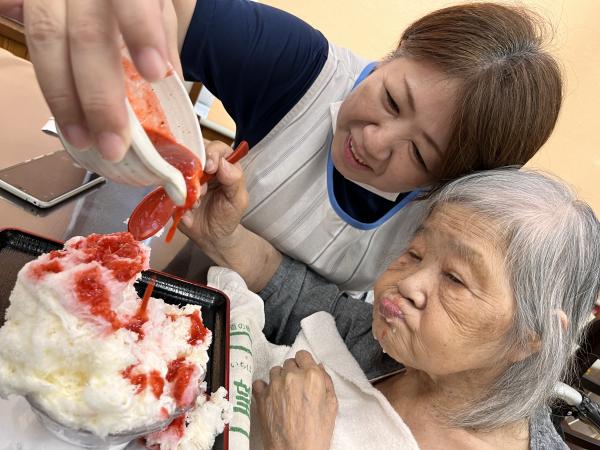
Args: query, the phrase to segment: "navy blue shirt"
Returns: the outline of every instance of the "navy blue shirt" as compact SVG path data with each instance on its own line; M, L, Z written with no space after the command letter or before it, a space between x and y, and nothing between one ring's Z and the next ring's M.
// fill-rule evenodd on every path
M270 6L245 0L198 0L183 46L181 56L184 78L191 81L200 81L223 103L224 107L236 124L236 141L245 140L252 146L261 141L304 95L322 70L328 55L328 42L322 34L300 19L290 14ZM334 190L337 202L344 211L359 222L374 223L384 216L398 201L390 202L345 179L334 169Z
M319 74L325 63L328 53L328 42L321 33L291 14L263 4L242 0L198 0L184 43L181 55L185 79L202 82L222 103L236 125L236 140L245 139L252 147L268 134L271 130L303 96Z

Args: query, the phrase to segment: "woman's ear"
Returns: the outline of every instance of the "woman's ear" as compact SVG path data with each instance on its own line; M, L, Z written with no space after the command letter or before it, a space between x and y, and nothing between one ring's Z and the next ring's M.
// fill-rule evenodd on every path
M524 359L540 350L540 341L538 336L534 333L530 333L529 336L530 340L528 345L526 349L524 348L516 351L512 359L512 362L515 363ZM566 332L569 326L569 320L565 312L560 309L556 309L555 313L558 318L562 328L563 332Z
M513 364L520 361L539 351L540 345L540 341L538 336L533 333L529 333L529 342L526 348L517 349L514 353L512 360Z
M567 332L569 325L569 321L565 312L561 309L556 309L555 312L557 315L560 321L563 332Z

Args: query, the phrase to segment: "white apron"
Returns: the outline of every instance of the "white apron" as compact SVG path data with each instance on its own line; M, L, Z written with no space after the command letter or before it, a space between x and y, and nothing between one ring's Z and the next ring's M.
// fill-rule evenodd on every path
M363 230L353 227L339 217L332 207L327 192L327 161L332 138L331 104L343 100L351 90L366 62L349 51L330 44L328 58L320 74L303 97L268 134L254 147L243 161L250 198L250 204L242 220L243 225L269 241L282 252L308 265L316 272L340 286L345 291L368 291L379 274L402 252L426 211L426 202L410 201L392 217L375 229Z

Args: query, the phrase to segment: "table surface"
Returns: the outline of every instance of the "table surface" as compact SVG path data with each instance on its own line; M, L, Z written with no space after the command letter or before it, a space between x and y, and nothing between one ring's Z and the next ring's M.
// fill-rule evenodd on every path
M141 198L150 188L135 188L108 181L96 187L82 193L52 208L41 209L5 191L0 188L0 228L16 228L55 240L64 241L74 236L96 233L108 233L126 230L126 220ZM170 273L177 276L201 281L205 280L205 272L210 262L179 230L170 244L165 242L166 232L145 241L152 249L150 264L153 269ZM57 174L49 174L49 176L60 176Z

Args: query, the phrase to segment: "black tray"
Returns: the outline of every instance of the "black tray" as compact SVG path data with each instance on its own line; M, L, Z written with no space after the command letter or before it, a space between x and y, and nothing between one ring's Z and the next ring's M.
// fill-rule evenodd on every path
M219 291L156 271L149 270L142 273L141 279L136 282L135 287L141 297L150 279L157 276L152 296L163 299L167 303L180 305L187 304L194 304L202 306L202 317L204 325L213 332L213 341L208 351L209 359L206 378L208 392L214 392L220 386L228 387L229 375L229 302L225 294ZM10 294L16 282L18 272L27 263L44 253L63 248L62 243L41 237L17 229L5 229L0 231L0 327L5 323L5 312L8 307ZM226 427L224 433L217 437L213 450L228 450L227 438L228 428Z

